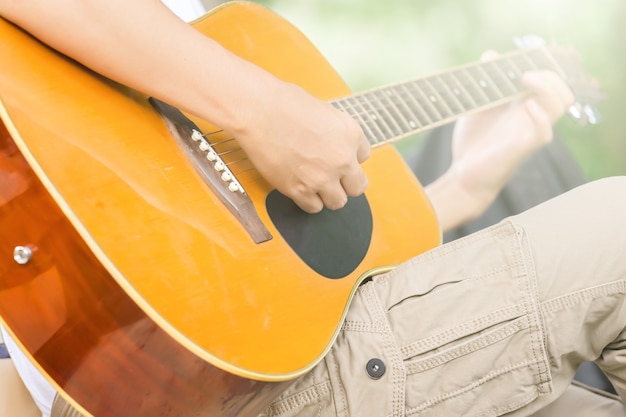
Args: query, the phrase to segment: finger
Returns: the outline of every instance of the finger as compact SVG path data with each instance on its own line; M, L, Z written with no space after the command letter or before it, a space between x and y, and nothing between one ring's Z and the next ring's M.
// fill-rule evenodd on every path
M337 210L343 208L346 204L348 200L348 197L345 191L340 182L335 182L337 183L330 184L322 190L318 192L319 197L323 203L324 206L331 210Z
M352 173L345 175L341 178L341 184L344 191L348 196L356 197L364 193L367 187L368 183L368 178L358 164L356 168Z
M532 71L524 74L523 80L526 86L533 94L532 98L536 101L538 106L542 108L549 116L552 122L558 119L574 101L574 97L572 91L556 73L549 71Z
M556 94L566 102L573 100L573 93L569 87L562 78L553 71L543 70L539 70L535 71L530 71L524 74L523 80L527 88L539 95Z
M359 144L359 146L357 150L357 155L356 153L358 163L362 163L369 159L371 152L371 147L369 142L364 135L363 135Z
M324 207L324 203L320 195L316 194L306 194L308 195L292 196L288 196L304 211L312 214L320 212Z
M491 50L487 50L482 53L480 57L480 61L485 62L497 59L500 55L495 51Z
M542 106L539 105L537 101L531 98L525 101L525 107L528 114L534 122L536 137L543 143L549 143L553 137L553 132L552 119Z

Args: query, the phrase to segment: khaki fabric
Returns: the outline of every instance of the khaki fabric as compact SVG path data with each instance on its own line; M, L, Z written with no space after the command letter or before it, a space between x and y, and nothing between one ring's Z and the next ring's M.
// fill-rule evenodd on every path
M556 401L533 415L533 417L622 417L626 415L626 409L618 397L596 389L588 387L576 382L574 382ZM53 406L51 417L84 417L79 412L74 409L61 397L58 395ZM6 414L6 416L24 417L31 416L31 414ZM34 402L30 406L31 410L34 404ZM36 411L32 416L37 415Z
M422 417L547 416L623 416L624 408L616 398L571 384L577 368L582 362L595 360L608 376L623 399L626 394L626 201L626 178L611 178L588 184L497 225L432 250L371 281L358 289L336 343L323 361L269 406L262 416ZM62 406L54 417L79 417Z
M577 368L584 361L596 360L623 398L626 393L626 188L626 178L620 177L590 183L492 227L434 249L359 288L336 343L322 363L296 383L264 412L262 416L379 416L462 417L481 416L528 416L556 401L570 386ZM377 359L386 369L384 375L372 378L366 368L371 359Z
M83 417L83 415L69 404L61 395L57 395L52 406L51 411L51 417Z
M41 414L29 392L23 383L18 374L13 363L9 358L4 359L0 359L0 416L5 417L41 417Z
M557 417L561 416L568 417L622 417L626 416L626 408L617 396L608 393L582 384L576 381L573 382L559 399L534 414L533 417Z

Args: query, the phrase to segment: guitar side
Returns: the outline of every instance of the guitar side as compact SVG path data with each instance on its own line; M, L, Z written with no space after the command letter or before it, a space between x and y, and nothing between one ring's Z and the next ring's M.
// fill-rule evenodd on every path
M73 232L63 235L66 248L82 245L78 258L91 257L89 266L101 270L88 279L103 281L90 288L90 298L102 311L119 309L119 300L108 292L111 287L128 299L122 305L163 333L209 366L247 379L271 381L291 380L312 368L331 347L356 286L374 268L397 264L439 243L440 235L432 209L416 179L392 147L376 148L364 167L371 181L367 195L374 221L369 251L353 272L339 279L328 279L312 271L281 237L268 214L264 201L271 189L254 171L243 173L239 179L253 201L261 219L272 234L272 240L256 245L197 176L144 96L97 75L54 52L2 20L0 55L5 64L0 79L3 120L17 148ZM348 88L321 55L298 30L264 8L250 3L234 3L219 7L193 26L247 59L327 100L350 94ZM16 318L2 306L2 316L16 336L35 356L40 346L83 339L82 327L107 335L126 326L111 321L102 329L86 321L79 326L68 315L68 304L84 297L82 284L69 287L63 274L43 279L63 289L59 304L47 305L47 294L31 290L28 264L19 268L24 279L15 284L16 268L3 268L1 293L6 296L16 287L28 292L28 299L60 310L43 333L54 339L42 340ZM13 245L35 243L38 239L20 225L29 222L27 215L41 216L33 202L19 203L29 208L9 226L11 237L4 244L2 254L7 260ZM33 258L48 257L61 272L73 253L59 258L38 249ZM44 370L52 365L50 358L39 362ZM214 128L198 120L198 125L207 130ZM3 210L13 205L8 198Z
M199 358L171 337L141 310L97 259L19 151L6 126L0 122L0 249L0 321L33 364L60 393L85 416L112 417L130 414L137 416L196 416L255 417L292 382L256 381L227 372ZM20 265L12 260L15 242L26 244L33 254L27 265Z

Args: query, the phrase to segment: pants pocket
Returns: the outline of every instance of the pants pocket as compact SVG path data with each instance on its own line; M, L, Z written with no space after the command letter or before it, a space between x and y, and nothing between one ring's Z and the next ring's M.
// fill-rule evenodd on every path
M502 224L430 252L427 257L417 258L413 263L379 280L387 318L405 367L405 415L434 416L499 416L523 407L539 396L552 392L552 384L545 344L543 326L538 309L537 289L533 267L522 253L521 232L508 224Z
M333 398L331 390L331 383L327 380L310 385L310 380L306 379L303 381L297 381L293 386L267 407L263 413L257 417L331 417L335 416Z
M407 376L406 387L408 393L421 393L417 396L407 395L407 415L434 416L499 416L518 409L530 403L541 394L550 392L551 387L545 355L538 355L534 343L532 320L527 315L492 326L475 334L468 335L431 351L405 359ZM420 398L413 402L411 398Z

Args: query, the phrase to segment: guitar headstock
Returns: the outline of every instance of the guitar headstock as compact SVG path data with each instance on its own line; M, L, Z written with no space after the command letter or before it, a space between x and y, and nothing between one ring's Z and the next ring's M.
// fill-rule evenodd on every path
M522 49L543 50L553 62L552 69L559 73L574 93L576 101L568 110L569 116L579 124L597 124L600 118L596 105L605 99L605 95L600 89L597 80L587 73L583 67L580 55L572 48L564 47L556 45L548 45L542 38L532 35L515 38L516 45Z

